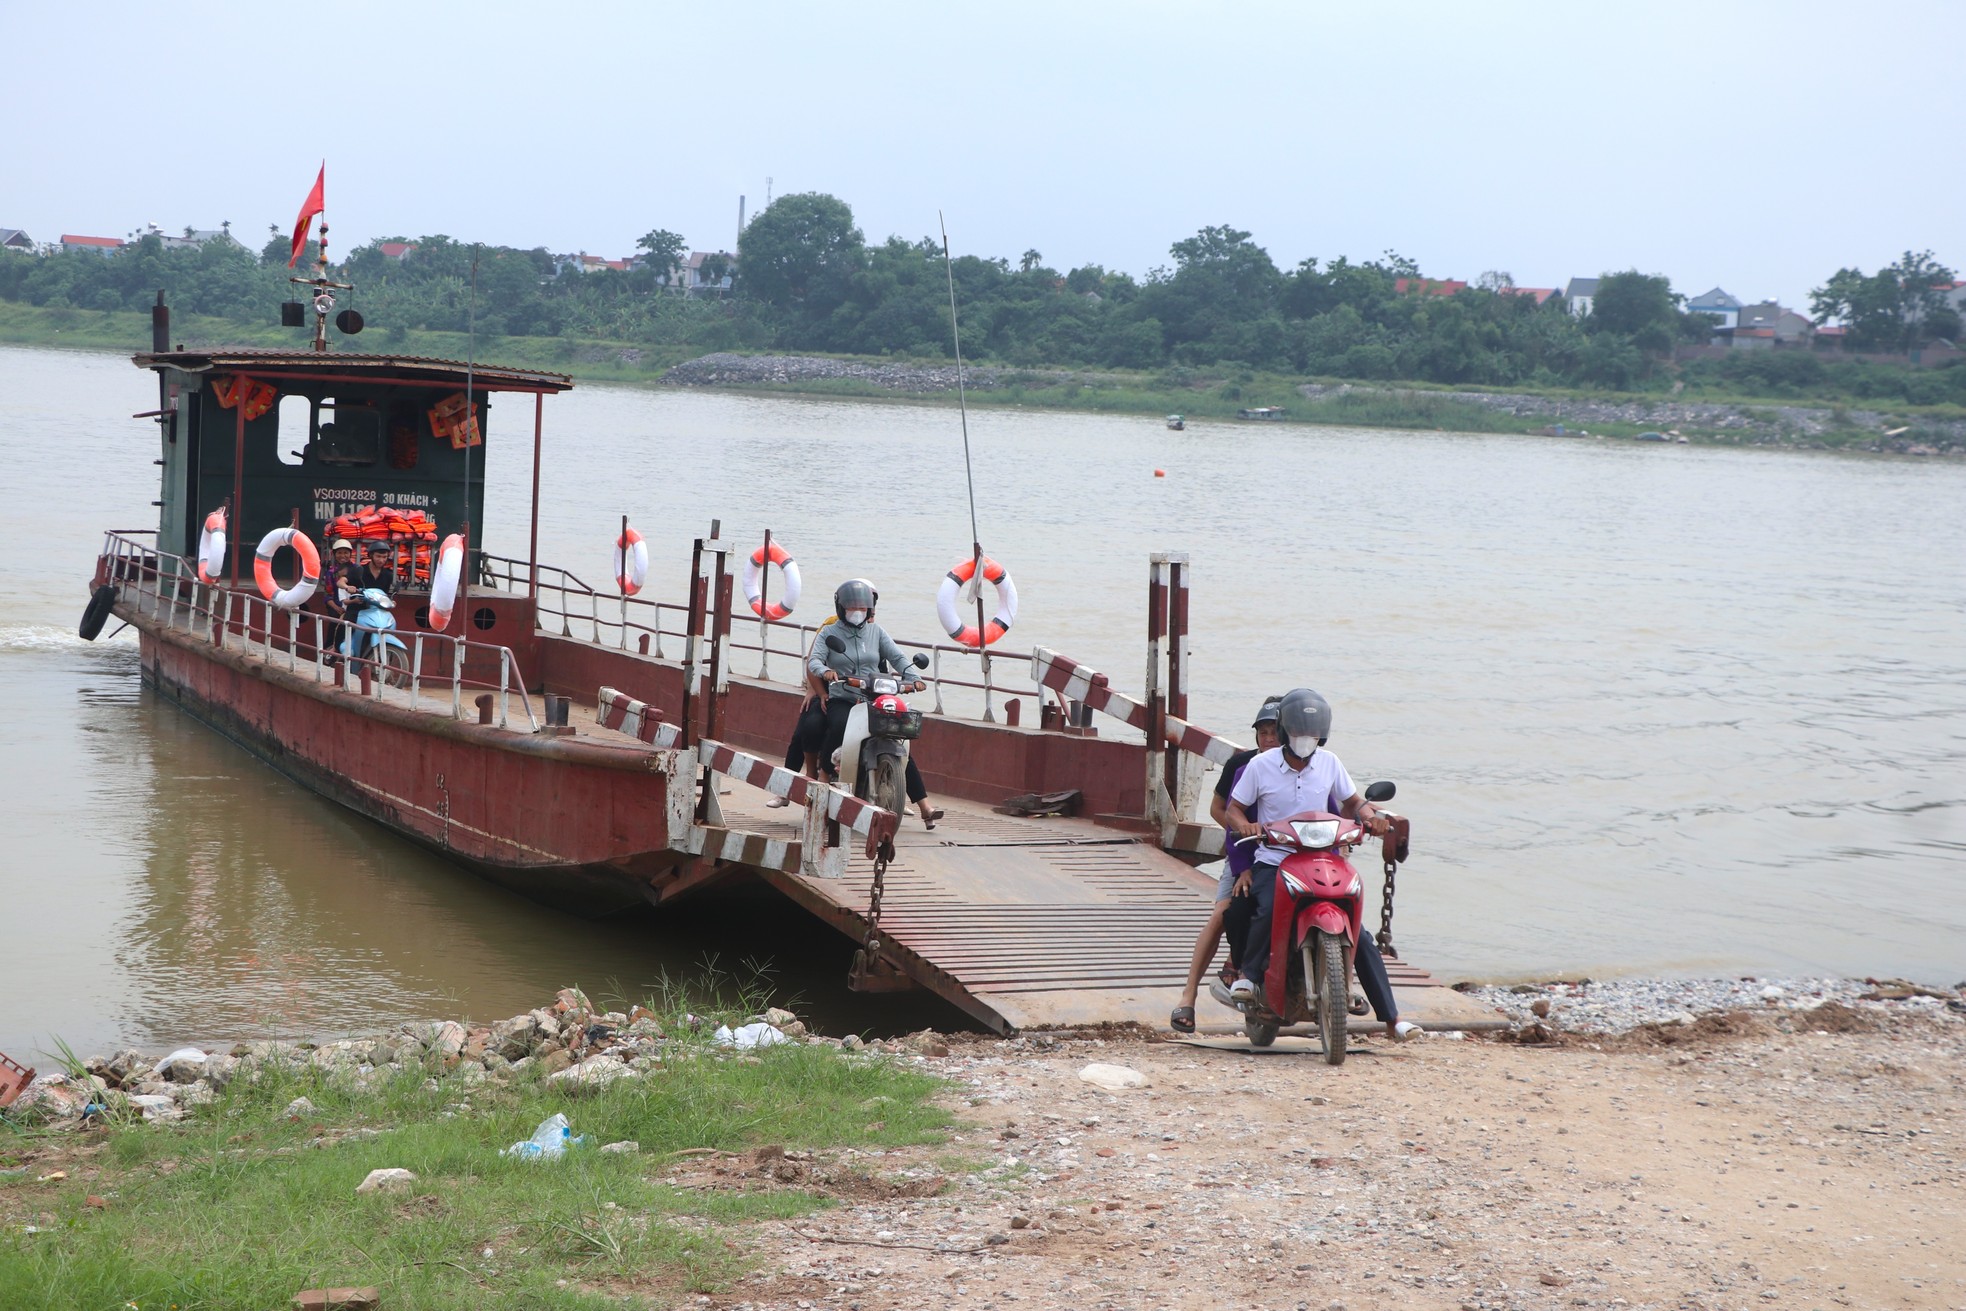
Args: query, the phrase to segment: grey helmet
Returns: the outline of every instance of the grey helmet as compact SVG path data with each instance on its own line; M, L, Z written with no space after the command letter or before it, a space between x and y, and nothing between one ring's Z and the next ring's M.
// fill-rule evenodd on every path
M1281 697L1278 708L1278 732L1291 753L1307 760L1316 747L1324 745L1329 735L1332 716L1331 706L1319 693L1307 688L1297 688Z
M1279 720L1279 709L1282 698L1278 696L1266 697L1250 726L1255 728L1267 723L1273 725Z
M866 609L867 617L871 619L878 600L878 593L869 580L862 578L853 578L841 583L836 589L834 596L834 614L843 624L848 610L854 608Z

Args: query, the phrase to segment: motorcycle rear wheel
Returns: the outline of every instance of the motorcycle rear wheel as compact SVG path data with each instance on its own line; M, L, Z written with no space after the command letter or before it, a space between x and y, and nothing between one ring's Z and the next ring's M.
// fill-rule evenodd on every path
M1311 991L1322 1036L1325 1062L1331 1065L1342 1065L1346 1056L1349 1018L1347 989L1346 944L1344 939L1320 930L1315 933L1319 975ZM1307 985L1314 981L1307 976Z
M1246 1017L1245 1022L1245 1035L1252 1047L1267 1048L1275 1042L1279 1034L1280 1024L1274 1020L1260 1020L1254 1017Z
M898 816L906 814L905 783L905 767L901 758L894 755L881 755L876 761L873 796L875 804Z

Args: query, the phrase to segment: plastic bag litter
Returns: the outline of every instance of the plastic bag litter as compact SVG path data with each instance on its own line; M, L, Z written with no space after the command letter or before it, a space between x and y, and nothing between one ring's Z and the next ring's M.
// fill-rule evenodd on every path
M185 1047L172 1052L160 1060L154 1068L157 1074L164 1075L174 1066L181 1063L202 1068L209 1063L209 1055L199 1048Z
M530 1140L515 1143L502 1151L500 1155L530 1159L559 1159L568 1149L586 1146L587 1138L583 1135L573 1135L568 1121L564 1114L556 1113L539 1124Z
M794 1041L770 1023L756 1022L742 1026L734 1031L727 1026L719 1026L713 1035L713 1044L719 1047L728 1047L743 1051Z

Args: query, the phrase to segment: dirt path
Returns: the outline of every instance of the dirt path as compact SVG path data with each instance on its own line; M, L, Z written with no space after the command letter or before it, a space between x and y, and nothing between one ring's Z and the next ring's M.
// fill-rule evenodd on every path
M1886 1019L1835 1006L1798 1021L1792 1033L1761 1017L1701 1020L1663 1045L1648 1037L1544 1047L1436 1039L1399 1047L1372 1040L1336 1069L1311 1054L1255 1056L1160 1042L975 1043L928 1064L965 1087L957 1108L976 1126L940 1154L991 1163L937 1197L858 1202L804 1221L767 1227L776 1267L707 1302L726 1307L922 1308L1040 1307L1299 1308L1966 1308L1966 1184L1958 1110L1966 1083L1966 1022L1956 1017ZM1149 1079L1146 1088L1103 1092L1079 1078L1093 1061L1128 1066ZM915 1151L859 1158L856 1167L891 1176L934 1161Z

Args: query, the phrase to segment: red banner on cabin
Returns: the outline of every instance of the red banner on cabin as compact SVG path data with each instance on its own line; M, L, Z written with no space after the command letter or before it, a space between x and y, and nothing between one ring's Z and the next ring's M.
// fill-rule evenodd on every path
M293 268L304 249L313 217L324 210L324 187L325 167L324 162L314 185L303 204L297 217L293 236L289 267Z

